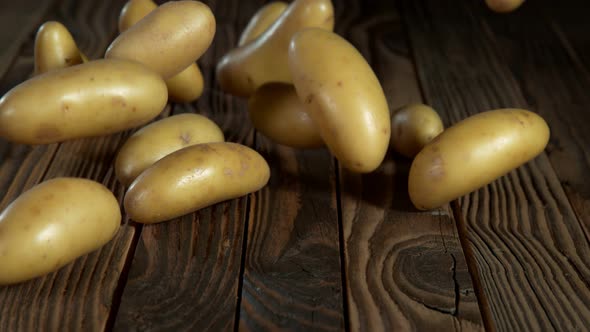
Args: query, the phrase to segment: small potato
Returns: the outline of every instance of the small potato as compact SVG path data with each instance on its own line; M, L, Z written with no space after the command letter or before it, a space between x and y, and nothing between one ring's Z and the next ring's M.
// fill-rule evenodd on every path
M507 13L513 11L519 7L520 6L521 6L524 1L525 0L485 0L485 1L489 8L496 12L501 13Z
M296 148L311 148L320 147L324 145L317 127L308 114L302 101L298 97L292 84L281 83L267 83L258 89L252 97L250 97L248 107L250 117L256 129L269 138L277 143Z
M17 283L47 274L60 268L76 259L101 247L113 238L119 228L121 220L120 208L117 200L111 192L101 184L90 180L78 178L56 178L44 182L25 192L8 206L0 215L0 285Z
M529 111L518 109L501 109L477 114L462 121L447 129L434 139L420 151L412 163L409 175L409 194L413 203L418 209L425 210L439 207L457 198L473 191L491 182L532 159L544 150L549 138L549 129L545 121L538 115Z
M105 58L113 58L134 60L144 64L161 75L165 80L179 73L198 59L207 49L212 42L216 27L215 19L208 6L198 1L185 1L168 2L160 6L116 38L108 48L105 54Z
M362 56L349 42L332 32L315 28L310 28L301 31L294 36L289 49L289 67L293 73L294 83L298 96L306 104L308 113L317 126L326 145L344 167L354 172L364 173L373 171L382 163L389 145L391 120L388 105L382 88L372 69Z
M165 81L168 89L169 97L173 102L186 103L194 101L201 96L204 88L204 82L202 74L196 63L193 63L178 74L166 80Z
M271 2L259 9L251 19L242 33L237 46L242 46L248 42L255 39L259 36L275 22L285 10L289 4L281 1L274 1L276 2Z
M45 23L38 29L35 40L34 52L35 64L35 76L51 70L69 67L84 62L83 57L70 33L64 25L55 21L50 21Z
M395 113L392 118L392 123L391 146L398 152L407 157L412 158L430 141L444 130L442 121L434 109L424 104L413 104L402 108Z
M292 83L293 80L287 64L288 48L291 39L295 33L307 27L315 27L332 30L334 25L334 14L331 0L295 0L276 21L255 40L231 51L219 61L216 68L217 76L221 89L231 94L242 97L249 97L263 84L269 82L277 82Z
M222 131L215 123L204 116L196 114L179 114L153 123L139 130L130 137L119 151L115 164L115 170L118 180L125 185L130 184L139 174L166 155L185 147L196 144L212 142L224 142L224 137Z
M87 63L49 72L26 81L15 87L0 99L0 136L17 143L36 144L48 144L78 138L106 135L142 125L154 118L162 111L167 101L166 85L160 76L139 63L130 61L109 59L92 61Z
M264 158L255 151L245 146L234 143L205 143L184 148L164 157L142 173L131 185L125 196L124 202L125 210L132 220L141 223L157 223L181 216L219 202L243 196L261 189L268 182L270 175L270 169Z
M148 14L159 6L151 0L129 0L124 6L121 11L118 22L118 27L119 33L122 33L139 21Z

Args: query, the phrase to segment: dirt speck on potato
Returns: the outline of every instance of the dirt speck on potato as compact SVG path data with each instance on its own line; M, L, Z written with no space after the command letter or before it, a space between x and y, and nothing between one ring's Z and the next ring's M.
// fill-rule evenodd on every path
M442 158L439 154L438 154L433 157L432 165L428 173L429 173L430 177L433 181L437 181L442 179L444 178L446 173L445 170L444 166L444 162Z
M181 142L182 140L183 145L186 145L190 143L191 141L191 137L190 133L186 132L185 132L180 135Z

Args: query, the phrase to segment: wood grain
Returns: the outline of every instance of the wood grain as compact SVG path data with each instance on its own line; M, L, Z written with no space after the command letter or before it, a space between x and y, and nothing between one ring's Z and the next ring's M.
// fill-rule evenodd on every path
M452 215L447 207L435 211L419 212L414 209L407 193L407 182L410 160L390 151L381 167L376 172L366 175L358 175L341 168L342 214L350 324L351 330L378 331L414 330L418 331L479 330L483 329L477 301ZM364 19L356 22L349 29L348 37L370 61L383 86L391 111L410 103L422 102L415 72L409 54L400 18L393 2L377 5L373 4L358 9Z
M539 157L489 185L461 199L458 217L465 223L486 298L489 303L494 326L499 330L580 330L589 326L590 314L589 265L589 244L584 225L577 218L545 153ZM518 81L530 83L531 77L515 77L527 61L535 63L532 53L504 53L507 45L496 44L494 33L478 13L481 4L465 3L450 8L437 1L403 1L403 14L407 24L421 83L427 100L443 113L451 124L467 116L489 109L504 107L529 107L525 94L526 89ZM544 67L550 68L562 65L557 59L545 58L540 49L535 51L537 59L545 59ZM536 34L527 37L540 40L548 37L542 29L523 30ZM535 43L516 34L510 44L529 45ZM559 82L548 80L539 83L552 87ZM550 128L561 125L548 117ZM553 139L562 140L559 130L553 133ZM533 23L520 19L521 28ZM558 43L553 48L564 47ZM540 112L541 108L531 107Z

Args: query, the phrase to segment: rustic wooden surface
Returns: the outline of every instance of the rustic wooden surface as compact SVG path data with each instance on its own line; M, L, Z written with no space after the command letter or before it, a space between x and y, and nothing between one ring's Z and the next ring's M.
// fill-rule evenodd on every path
M545 330L578 331L590 329L590 186L584 175L589 172L590 126L590 40L584 0L558 4L549 0L528 1L517 12L501 16L489 11L480 0L334 0L337 32L352 42L369 61L381 82L392 110L411 102L425 102L437 108L447 126L477 112L500 107L524 107L539 113L549 122L552 134L549 146L538 158L487 186L435 211L419 212L412 207L407 194L407 174L411 161L391 151L378 171L362 176L343 170L325 149L299 151L276 144L254 130L248 119L245 100L226 95L217 87L214 71L216 61L237 43L239 34L255 11L267 1L205 0L215 13L218 29L212 46L199 61L207 85L203 96L193 104L169 104L160 117L191 111L209 116L222 127L227 140L253 146L267 159L273 172L268 186L256 193L222 203L166 223L142 226L126 219L114 241L52 274L17 285L0 287L0 331L129 330L306 330L399 331L463 330L534 331ZM124 0L105 2L83 1L24 1L1 4L0 94L31 76L34 32L45 20L59 20L69 28L82 50L92 58L99 58L116 34L116 20ZM80 176L103 182L122 200L124 189L113 177L112 160L131 131L109 136L35 147L0 141L0 209L38 182L60 176Z

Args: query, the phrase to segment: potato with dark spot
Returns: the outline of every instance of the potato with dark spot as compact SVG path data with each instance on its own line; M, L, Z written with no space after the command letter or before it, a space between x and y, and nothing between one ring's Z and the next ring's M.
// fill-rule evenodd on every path
M515 10L519 7L521 6L524 1L525 0L485 0L486 3L489 8L496 12L501 13L507 13Z
M521 109L502 109L480 113L463 120L444 131L421 150L415 158L410 168L408 188L411 200L418 209L424 210L436 208L477 189L495 180L532 159L543 151L549 139L550 132L547 123L537 114Z
M264 158L255 151L245 146L234 143L205 143L187 147L177 151L163 158L147 169L132 183L124 198L125 210L129 217L136 222L149 224L169 220L198 210L216 203L235 198L257 191L267 184L270 176L270 169Z
M140 173L165 156L182 148L192 145L211 142L224 142L224 135L220 128L212 121L204 116L196 114L178 114L153 123L141 129L132 135L121 148L115 162L115 172L118 180L125 185L129 185Z
M237 46L241 46L257 38L275 22L288 7L287 3L280 1L274 1L276 2L271 2L260 8L251 19L242 33Z
M35 76L51 70L69 67L78 64L85 62L84 58L70 33L64 25L59 22L54 21L50 21L45 23L38 29L35 40L34 52L35 66Z
M404 107L397 111L392 117L391 140L391 146L398 152L407 157L412 158L430 141L442 132L444 128L442 121L436 112L429 106L422 104L413 104Z
M141 63L158 73L165 79L171 78L192 64L207 50L211 43L216 29L216 24L214 16L208 6L198 1L185 1L168 2L161 5L116 38L110 45L105 54L105 58L112 58L133 60Z
M296 148L314 148L324 146L323 141L315 124L308 114L304 103L298 97L292 84L281 83L267 83L258 89L253 96L249 98L248 108L251 120L257 130L272 140L280 144Z
M95 61L49 72L26 81L13 88L0 99L0 136L17 143L34 144L49 144L79 138L106 135L143 125L157 116L167 103L166 85L160 76L137 62L110 59Z
M80 257L101 247L113 238L120 226L121 218L119 203L110 190L98 182L79 178L56 178L44 182L25 192L9 205L0 215L0 285L22 282L54 271Z
M287 63L289 43L294 34L307 27L316 27L332 31L334 24L334 15L331 0L296 0L289 6L277 20L255 40L240 47L232 50L219 61L216 68L218 82L222 90L234 95L242 97L249 97L261 86L268 82L275 82L292 83L293 79Z
M388 105L382 87L372 69L360 53L346 40L332 32L315 28L311 28L300 31L293 37L289 51L289 68L293 74L294 84L299 98L305 102L307 111L318 128L321 136L326 145L344 167L354 172L365 173L375 170L382 162L389 146L391 121Z

